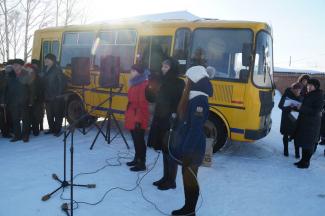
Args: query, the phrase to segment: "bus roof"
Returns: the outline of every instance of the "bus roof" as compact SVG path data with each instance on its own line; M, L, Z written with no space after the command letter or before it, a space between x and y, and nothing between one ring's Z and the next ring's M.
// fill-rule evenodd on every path
M178 20L151 21L129 21L131 20L125 21L114 21L105 23L97 24L73 25L66 26L45 28L37 31L37 32L64 31L72 31L95 30L106 29L115 28L113 29L120 28L142 28L146 26L149 27L186 27L193 28L200 27L213 28L211 27L218 28L249 28L257 30L260 29L265 29L271 33L271 28L268 24L263 22L247 21L231 21L227 20L207 19L202 18L197 20L192 21Z

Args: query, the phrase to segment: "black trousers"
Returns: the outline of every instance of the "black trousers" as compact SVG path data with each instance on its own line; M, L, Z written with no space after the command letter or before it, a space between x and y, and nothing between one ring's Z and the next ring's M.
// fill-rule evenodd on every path
M135 151L135 159L145 163L146 159L146 146L144 137L145 131L144 129L135 129L130 131L133 140Z
M30 124L31 126L30 117L30 107L26 105L11 105L9 106L11 113L11 117L12 121L13 131L15 138L19 138L19 139L23 137L28 137L30 132ZM20 121L22 121L22 129L21 126Z
M176 181L178 166L178 165L174 159L167 153L164 153L163 151L163 179L167 182L174 184Z
M289 140L289 136L288 134L284 134L283 137L283 142L284 148L287 152L288 150ZM299 151L299 147L294 141L295 155L298 156L300 155Z
M199 188L197 180L198 166L188 166L190 167L183 166L182 168L183 182L184 186L185 204L186 209L191 213L193 212L194 214L199 195Z
M302 149L302 155L301 162L304 164L308 165L310 164L310 160L314 151L313 149Z
M50 131L54 133L57 133L61 131L62 127L64 108L64 103L59 99L55 99L46 103L46 111L49 128Z
M9 109L6 108L8 107L0 107L0 128L2 136L6 137L9 136L12 129L12 124L11 117Z
M31 118L31 122L32 130L34 135L38 135L40 131L40 125L43 120L42 105L43 107L42 103L36 103L31 107L30 114Z

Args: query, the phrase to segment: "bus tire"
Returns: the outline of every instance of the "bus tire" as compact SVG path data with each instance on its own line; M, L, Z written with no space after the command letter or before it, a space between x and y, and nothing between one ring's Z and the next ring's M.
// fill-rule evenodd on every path
M67 121L68 121L70 125L75 123L75 121L79 119L86 114L82 100L76 95L73 96L68 99L67 112ZM89 115L87 115L81 120L77 123L76 122L76 127L79 128L83 128L88 127L96 121L97 119L96 117Z
M228 136L226 125L224 123L220 118L215 116L215 115L210 113L209 117L205 124L205 131L207 138L212 138L214 139L213 146L213 151L214 153L220 150L225 144L227 140Z

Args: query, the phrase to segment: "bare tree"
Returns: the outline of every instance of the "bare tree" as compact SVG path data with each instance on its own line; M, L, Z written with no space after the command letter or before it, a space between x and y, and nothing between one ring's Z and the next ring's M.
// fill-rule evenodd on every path
M22 6L25 18L24 39L24 60L26 61L27 59L30 55L32 50L31 49L31 38L32 40L34 30L45 27L45 26L49 25L51 16L50 7L49 1L39 0L24 0L21 4Z
M56 4L55 19L56 21L55 26L58 26L59 24L59 13L63 0L56 0Z
M13 56L15 58L17 58L17 55L20 51L22 47L21 39L23 24L24 24L22 21L21 14L18 10L14 10L9 16L9 22L10 36L9 40L11 48L12 46Z
M7 61L10 57L10 50L9 27L9 21L8 19L10 14L17 6L20 2L19 0L18 2L16 1L0 0L0 7L2 14L1 14L4 18L4 28L5 46L5 55L6 53L5 59L7 59Z

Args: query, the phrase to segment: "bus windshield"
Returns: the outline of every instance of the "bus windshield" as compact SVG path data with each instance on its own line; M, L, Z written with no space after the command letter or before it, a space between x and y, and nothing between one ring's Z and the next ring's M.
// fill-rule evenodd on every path
M225 79L238 80L240 77L240 71L243 69L249 69L242 65L242 52L244 44L252 44L253 36L253 31L246 29L206 29L202 28L194 31L193 36L190 60L190 65L196 65L200 64L210 68L211 73L209 74L211 79Z
M255 61L253 78L254 84L258 86L258 87L271 88L273 87L273 59L272 40L271 36L266 32L262 31L257 34L256 45L256 50Z

